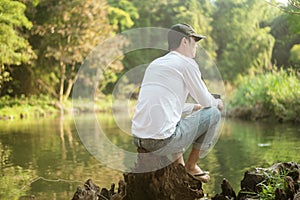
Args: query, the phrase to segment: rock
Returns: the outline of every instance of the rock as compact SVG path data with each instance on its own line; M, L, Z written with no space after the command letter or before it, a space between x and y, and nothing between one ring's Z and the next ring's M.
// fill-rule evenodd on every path
M73 200L96 200L98 199L98 195L100 188L93 183L91 179L89 179L85 182L84 187L85 188L79 187L78 186L77 190L74 195L72 199Z
M293 200L300 200L300 191L295 195Z
M211 199L213 200L235 200L236 198L236 194L233 189L231 185L228 180L224 178L221 184L221 188L222 190L221 194L217 194L216 196Z
M284 190L280 188L276 188L275 193L275 200L284 200L288 199L286 194Z
M287 200L288 199L293 199L296 193L295 187L295 183L293 179L291 178L293 177L288 176L287 175L284 179L286 183L286 189L285 191Z
M268 168L255 168L254 170L246 172L242 181L241 182L241 190L238 195L237 200L253 198L259 198L259 193L262 192L263 186L269 184L273 186L271 187L276 187L274 194L276 200L283 200L293 199L295 195L299 189L299 175L300 173L298 164L294 162L288 162L284 163L277 163ZM278 184L284 185L285 189L279 188Z
M239 192L237 197L228 180L224 179L221 184L222 193L216 195L211 200L228 200L226 199L235 200L233 199L242 200L247 200L260 199L263 189L265 190L267 185L270 188L267 194L263 194L273 196L273 199L278 200L290 200L294 199L300 200L299 187L299 175L300 173L298 164L294 162L287 162L285 163L277 163L268 168L256 168L253 170L245 172L243 180L241 182L241 189ZM272 190L274 187L273 193L272 195Z
M10 116L4 115L0 115L0 120L13 120L14 118L14 116L8 115Z
M262 173L255 171L254 172L246 171L244 175L244 177L242 181L241 182L241 189L247 191L251 192L255 192L255 193L259 192L260 188L259 189L258 184L262 182L264 180L263 175Z
M114 185L113 183L110 190L105 189L107 188L102 188L100 192L100 186L95 185L91 179L89 179L85 182L84 187L78 187L72 199L73 200L106 200L111 199L111 197L115 194L114 189Z

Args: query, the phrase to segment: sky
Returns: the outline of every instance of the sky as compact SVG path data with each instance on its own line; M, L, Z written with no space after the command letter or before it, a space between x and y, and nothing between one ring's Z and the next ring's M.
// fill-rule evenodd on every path
M287 4L288 2L288 0L277 0L277 2Z

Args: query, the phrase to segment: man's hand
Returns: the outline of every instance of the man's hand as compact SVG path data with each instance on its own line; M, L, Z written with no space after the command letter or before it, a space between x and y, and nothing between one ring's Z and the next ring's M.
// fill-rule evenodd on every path
M195 104L193 109L193 113L194 112L199 110L203 107L199 104Z
M218 99L218 104L217 106L220 112L221 111L223 110L223 101L220 99Z

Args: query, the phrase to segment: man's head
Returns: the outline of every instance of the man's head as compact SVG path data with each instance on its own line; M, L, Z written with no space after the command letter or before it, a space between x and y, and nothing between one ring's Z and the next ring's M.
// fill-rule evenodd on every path
M181 53L189 57L190 57L194 58L196 53L196 46L197 48L196 42L200 41L202 39L206 37L201 35L200 35L195 32L195 31L190 25L186 24L180 24L182 23L173 25L168 33L168 40L169 50L177 50Z

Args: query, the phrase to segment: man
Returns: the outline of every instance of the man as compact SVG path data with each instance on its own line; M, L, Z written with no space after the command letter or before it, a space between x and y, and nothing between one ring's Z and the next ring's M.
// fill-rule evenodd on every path
M177 24L172 26L168 34L169 53L153 61L148 67L145 73L141 87L135 113L132 122L132 133L134 137L134 141L137 146L145 149L150 152L157 152L164 155L173 155L178 163L184 165L189 173L200 178L203 182L207 182L210 178L209 174L203 171L197 164L201 155L208 150L213 141L220 118L220 112L223 108L222 100L213 98L201 78L201 73L197 64L194 59L196 55L197 42L206 37L196 33L190 25L186 24ZM191 144L193 145L189 156L185 164L182 155L183 151ZM187 98L189 94L197 103L195 104L189 104L185 103ZM188 115L185 118L182 114Z

